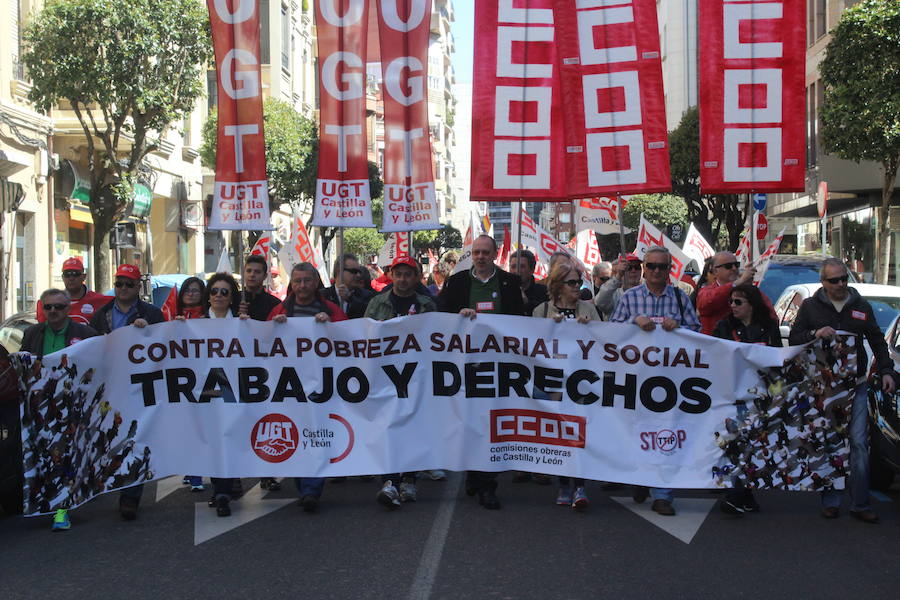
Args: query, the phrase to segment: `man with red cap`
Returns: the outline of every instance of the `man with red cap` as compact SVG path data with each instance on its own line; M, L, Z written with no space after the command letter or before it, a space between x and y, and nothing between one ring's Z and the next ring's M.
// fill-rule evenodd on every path
M624 258L620 258L615 269L615 275L608 280L601 286L595 297L595 303L602 317L607 320L614 311L619 300L625 291L640 284L642 279L642 259L634 253L628 253Z
M419 284L420 268L416 260L409 256L397 256L391 264L393 286L375 296L368 303L364 316L379 321L384 321L395 318L436 311L438 306L431 297L416 291ZM416 502L416 473L395 473L382 475L382 486L376 497L377 502L391 509L400 507L402 502Z
M99 293L88 290L85 284L86 276L82 259L78 257L72 257L64 261L62 268L62 276L65 292L70 301L68 315L74 322L87 325L96 311L110 302L112 298ZM37 302L36 312L38 323L44 323L46 319L41 302Z
M99 334L107 334L118 328L132 325L138 328L143 328L147 325L164 322L164 316L159 308L139 299L141 273L137 265L121 264L115 274L115 296L113 301L108 303L97 311L92 318L90 324ZM137 516L137 512L144 485L136 485L122 490L119 501L119 512L125 520L134 520Z

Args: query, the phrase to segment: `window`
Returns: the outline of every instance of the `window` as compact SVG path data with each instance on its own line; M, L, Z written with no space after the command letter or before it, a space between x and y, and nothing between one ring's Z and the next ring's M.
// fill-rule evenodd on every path
M270 51L270 30L269 7L269 0L259 0L260 22L260 60L262 64L271 64Z
M287 6L282 4L281 7L281 64L284 71L290 73L291 36L291 27L289 14Z
M217 104L217 71L213 70L209 70L207 73L207 87L208 107L209 111L215 109Z

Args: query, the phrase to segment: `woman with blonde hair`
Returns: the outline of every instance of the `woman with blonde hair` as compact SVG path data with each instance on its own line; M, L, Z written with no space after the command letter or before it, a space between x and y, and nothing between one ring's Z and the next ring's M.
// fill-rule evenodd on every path
M574 320L582 324L601 320L593 302L580 299L582 282L581 274L571 261L559 261L554 267L547 280L549 300L537 306L532 313L533 317L553 318L557 323L566 320ZM581 509L586 508L589 502L585 489L585 480L580 478L574 478L574 493L569 477L560 476L556 504Z

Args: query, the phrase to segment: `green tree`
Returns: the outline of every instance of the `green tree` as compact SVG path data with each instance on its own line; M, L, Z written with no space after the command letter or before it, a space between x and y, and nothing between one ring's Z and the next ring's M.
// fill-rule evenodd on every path
M883 169L881 202L878 208L875 269L876 281L887 283L890 260L890 202L900 161L900 3L896 0L863 0L845 11L834 30L820 68L825 88L825 100L821 115L823 125L822 140L825 151L855 162L867 160L879 163Z
M669 225L679 224L686 228L688 221L688 213L686 205L682 198L668 194L633 195L623 210L623 217L624 225L633 231L626 236L626 248L630 251L634 248L642 214L650 222L664 232Z
M687 206L688 219L714 246L722 235L724 229L728 239L728 248L734 250L737 246L744 227L747 201L734 194L714 195L701 195L700 188L699 144L699 112L697 107L691 107L686 111L677 127L669 133L670 162L671 168L672 193L684 199Z
M445 224L441 229L437 231L437 247L440 249L441 253L451 250L461 250L463 245L463 238L461 232L450 224Z
M47 112L64 101L71 106L84 132L91 183L90 208L94 224L93 249L95 265L95 289L105 289L109 286L108 234L132 203L132 193L147 154L156 150L173 122L179 121L192 110L205 85L200 71L212 55L206 4L198 0L131 0L122 3L109 0L50 0L24 31L23 61L33 85L27 97L40 110Z
M362 262L368 256L376 255L384 244L386 237L375 228L349 228L344 230L344 253L349 253L356 254Z

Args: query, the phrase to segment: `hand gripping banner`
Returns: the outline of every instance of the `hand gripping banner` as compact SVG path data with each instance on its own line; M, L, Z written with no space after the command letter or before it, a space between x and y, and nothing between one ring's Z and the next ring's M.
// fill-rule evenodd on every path
M371 200L368 173L366 123L366 40L368 25L368 0L320 0L315 3L320 90L320 126L318 168L313 225L341 227L372 227Z
M566 195L572 199L614 193L630 194L669 191L671 186L659 37L655 0L556 0L554 14L556 20L564 126L560 134L565 136L566 178Z
M378 16L383 86L385 144L384 165L384 206L382 231L393 232L440 228L434 180L427 104L428 46L430 36L431 0L378 0Z
M706 193L782 192L804 191L805 183L805 0L763 0L750 2L733 0L701 0L699 8L700 84L700 128L701 192Z
M847 462L847 409L855 382L855 351L850 343L780 349L721 340L682 330L643 332L633 325L597 322L587 325L536 318L481 314L475 322L452 314L435 313L380 322L364 319L331 324L295 317L285 323L198 319L117 330L109 335L86 340L33 364L30 355L14 355L26 389L22 406L26 515L75 507L101 493L175 474L193 473L216 477L343 476L440 468L491 471L519 470L659 487L709 488L732 485L735 475L747 486L802 490L842 488Z
M212 230L271 230L264 137L260 66L258 1L253 0L207 0L216 62L218 99L216 170L212 208L208 228Z

